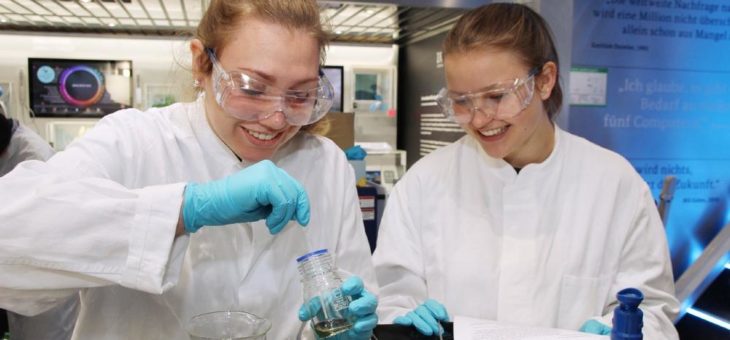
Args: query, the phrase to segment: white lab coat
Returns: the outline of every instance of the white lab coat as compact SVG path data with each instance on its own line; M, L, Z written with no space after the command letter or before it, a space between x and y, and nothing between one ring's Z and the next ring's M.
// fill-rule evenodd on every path
M178 104L145 112L126 110L107 116L82 138L47 162L26 162L0 180L0 198L7 203L0 206L0 273L0 307L26 314L40 313L81 288L82 307L74 339L186 339L185 324L193 315L218 310L244 310L270 319L273 325L269 339L294 339L301 325L296 315L303 297L295 260L311 248L327 248L336 255L338 268L361 276L369 289L376 291L375 279L355 188L354 175L342 152L328 139L300 133L277 152L274 162L303 184L311 201L311 222L305 230L292 221L279 235L271 236L263 221L220 227L206 227L190 236L174 237L185 185L189 181L203 182L224 177L245 167L214 133L204 117L201 99L194 103Z
M47 160L55 153L49 144L34 132L23 125L14 121L16 125L12 133L10 142L4 153L0 154L0 177L11 171L18 164L26 160Z
M28 317L11 312L7 314L10 331L12 339L57 340L70 339L78 313L79 307L78 295L67 297L66 301L39 315ZM6 149L0 156L0 177L14 169L17 164L27 160L47 160L55 153L50 144L33 131L14 120L10 143Z
M443 302L451 316L460 315L534 326L577 329L591 317L602 317L602 322L610 326L617 291L629 287L639 288L646 296L643 303L645 339L677 339L672 322L678 310L665 234L648 187L627 161L618 155L555 127L556 144L552 153L543 163L525 166L519 174L505 161L489 157L472 137L468 136L425 157L412 167L391 193L380 227L377 247L373 259L380 288L380 319L386 324L429 298Z

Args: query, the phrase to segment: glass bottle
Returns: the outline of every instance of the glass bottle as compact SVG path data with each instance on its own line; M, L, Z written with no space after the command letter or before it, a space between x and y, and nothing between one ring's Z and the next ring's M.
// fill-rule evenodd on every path
M298 268L303 286L304 301L310 310L310 315L314 315L311 321L312 327L319 338L329 338L348 330L353 326L347 318L347 310L351 300L349 296L344 295L341 289L342 281L337 272L330 255L325 248L305 254L297 259Z

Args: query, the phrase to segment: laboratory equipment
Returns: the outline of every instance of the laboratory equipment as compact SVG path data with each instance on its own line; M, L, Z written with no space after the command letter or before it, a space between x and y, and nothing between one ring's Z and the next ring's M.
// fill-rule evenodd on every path
M374 330L373 337L378 339L399 340L453 340L454 338L453 322L440 322L443 329L442 335L424 335L415 328L411 326L406 326L395 324L379 324Z
M368 180L384 186L386 193L390 193L398 180L405 174L406 168L406 151L402 150L394 150L384 151L373 149L369 146L363 146L368 153L366 168Z
M207 48L206 51L213 67L213 82L216 101L226 113L235 118L246 121L257 121L266 119L277 112L282 112L289 124L299 126L312 124L320 120L329 110L333 103L334 88L321 70L317 85L307 89L287 90L279 89L240 70L232 71L226 71L219 62L213 49Z
M613 326L611 333L611 340L641 340L643 337L641 329L643 325L643 311L638 307L643 299L643 295L641 291L635 288L627 288L617 292L617 298L619 302L619 306L614 309Z
M463 93L454 93L443 87L437 95L436 101L442 109L447 118L457 123L463 124L471 121L475 112L479 111L488 117L505 118L512 118L524 110L530 102L534 93L534 77L542 71L542 66L530 70L526 77L487 86L485 90Z
M357 186L357 192L366 235L370 248L372 254L376 247L379 224L384 210L385 190L381 185L368 181L362 186Z
M313 318L311 319L312 327L319 338L328 338L349 330L353 324L347 319L348 309L351 299L343 293L341 288L342 280L337 274L333 261L327 249L321 249L306 254L297 258L298 268L303 286L303 292L305 304Z
M188 333L193 340L213 340L217 339L222 340L266 340L266 333L271 329L271 321L253 314L241 311L217 311L198 315L192 318L187 326Z

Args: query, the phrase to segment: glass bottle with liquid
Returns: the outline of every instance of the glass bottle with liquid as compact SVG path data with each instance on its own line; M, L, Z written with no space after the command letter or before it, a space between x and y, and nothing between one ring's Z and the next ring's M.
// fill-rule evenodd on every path
M351 300L349 296L344 295L341 289L342 281L338 274L331 257L326 248L305 254L297 259L298 268L303 286L304 301L310 310L310 315L314 315L311 321L312 327L319 338L325 339L349 330L353 326L346 317L349 304Z

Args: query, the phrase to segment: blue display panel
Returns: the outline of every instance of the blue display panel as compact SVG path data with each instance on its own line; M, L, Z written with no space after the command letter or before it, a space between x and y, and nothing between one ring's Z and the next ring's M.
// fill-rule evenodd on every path
M571 74L571 93L597 94L593 96L576 96L571 100L569 130L624 155L650 185L656 198L659 194L664 176L675 175L678 181L666 224L676 278L680 276L729 219L728 212L730 175L730 2L721 0L684 1L680 0L575 0L572 61L574 70L597 70L586 80L574 82ZM590 88L597 81L598 90Z
M29 90L29 104L33 116L53 118L72 117L100 117L119 110L131 107L132 99L132 62L128 60L92 60L28 58Z

